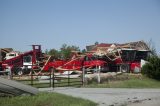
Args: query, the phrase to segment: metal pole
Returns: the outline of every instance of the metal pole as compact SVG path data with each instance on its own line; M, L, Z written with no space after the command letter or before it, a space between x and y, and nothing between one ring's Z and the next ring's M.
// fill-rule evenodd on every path
M53 72L52 84L53 89L55 86L54 79L55 81L55 75L54 74L55 70L54 68L52 74Z
M52 69L51 69L49 74L50 78L50 87L52 87L51 80L52 80L51 77Z
M68 73L68 86L70 86L70 79L69 70Z

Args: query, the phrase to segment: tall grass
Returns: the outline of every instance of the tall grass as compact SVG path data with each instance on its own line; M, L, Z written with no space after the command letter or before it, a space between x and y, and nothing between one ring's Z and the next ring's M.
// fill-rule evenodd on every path
M39 95L31 96L27 96L11 97L6 97L0 98L0 106L96 106L97 104L88 100L85 100L80 98L76 98L69 96L61 94L55 93L50 93L44 92L42 93L37 94Z

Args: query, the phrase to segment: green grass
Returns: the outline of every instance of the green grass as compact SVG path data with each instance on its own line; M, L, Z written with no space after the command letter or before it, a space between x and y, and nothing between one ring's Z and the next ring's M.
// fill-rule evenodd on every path
M8 98L10 97L4 97L2 98L1 96L0 101L0 106L97 106L97 104L88 100L85 100L80 98L76 98L69 96L57 93L50 93L45 92L41 93L37 94L39 95L31 96L26 96L12 97Z
M90 84L86 85L86 87L101 88L160 88L160 81L159 81L145 77L146 76L137 75L127 74L125 75L120 75L113 79L109 79L109 81L103 81L103 83L99 84L95 83L97 82L93 82Z

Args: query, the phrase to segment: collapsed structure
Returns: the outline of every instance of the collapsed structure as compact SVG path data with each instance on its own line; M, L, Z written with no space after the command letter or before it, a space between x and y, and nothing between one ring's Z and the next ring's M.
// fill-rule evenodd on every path
M97 67L100 67L101 72L117 71L128 72L133 72L137 71L139 72L142 65L142 60L146 60L150 52L150 50L146 43L143 41L139 41L137 42L133 42L122 44L112 43L114 44L109 44L103 43L95 45L87 46L87 53L82 55L74 55L71 59L67 60L59 60L53 59L55 58L51 56L47 57L46 56L41 50L41 45L32 45L33 50L24 53L18 54L10 49L7 52L6 49L1 49L1 58L3 55L3 57L0 62L0 70L4 70L3 71L7 68L11 69L12 73L22 75L20 74L28 73L32 70L34 69L39 71L40 72L44 71L46 72L55 69L60 72L69 71L73 71L77 70L82 71L82 67L93 72L97 70ZM6 53L5 57L4 59L4 57L5 52Z
M133 42L121 44L113 43L114 44L109 44L103 43L95 45L87 46L86 47L86 48L88 52L92 52L94 55L98 56L98 58L107 62L108 64L107 68L104 70L113 71L119 71L117 70L126 71L135 71L135 69L137 69L139 70L142 64L141 65L141 61L146 60L150 52L150 50L146 43L143 41L136 41L138 42Z
M87 69L93 69L97 66L104 66L105 63L106 62L101 60L95 59L92 58L92 55L88 54L90 55L77 56L79 55L74 56L68 60L58 60L53 58L55 57L51 56L48 56L41 51L41 45L32 45L32 50L30 51L19 54L19 53L13 51L5 54L5 55L0 63L0 71L4 71L9 70L11 71L11 74L15 74L19 75L32 73L32 71L37 74L41 74L43 72L47 72L55 70L62 73L62 72L67 71L82 71L82 67L84 67Z

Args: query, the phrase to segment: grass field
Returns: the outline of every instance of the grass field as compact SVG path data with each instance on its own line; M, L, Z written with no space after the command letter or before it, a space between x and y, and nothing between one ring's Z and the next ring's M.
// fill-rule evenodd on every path
M95 83L97 82L92 82L92 83L85 86L86 87L101 88L160 88L160 81L159 81L152 79L146 77L141 75L125 74L121 74L123 75L119 75L112 79L113 78L106 80L108 81L103 81L103 83L99 84Z
M10 97L0 97L0 106L96 106L97 104L88 100L80 99L82 98L77 98L73 97L60 94L56 93L50 93L45 92L41 93L37 94L39 95L31 96L26 96L12 97L8 98Z

